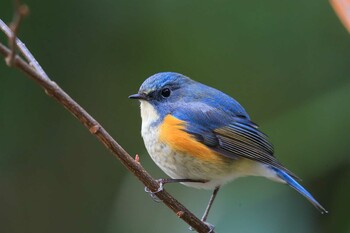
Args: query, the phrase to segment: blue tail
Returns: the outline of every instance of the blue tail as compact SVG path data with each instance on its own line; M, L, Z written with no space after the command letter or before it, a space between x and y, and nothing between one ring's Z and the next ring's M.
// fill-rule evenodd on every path
M272 166L272 168L276 173L278 177L279 177L287 183L287 184L298 192L306 198L323 214L328 213L328 212L322 205L318 203L314 197L304 188L296 181L289 175L285 172L276 168L273 168Z

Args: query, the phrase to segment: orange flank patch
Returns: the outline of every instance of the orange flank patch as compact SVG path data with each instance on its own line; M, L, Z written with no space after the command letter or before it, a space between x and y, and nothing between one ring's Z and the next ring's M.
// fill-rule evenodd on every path
M160 140L164 142L170 146L174 150L188 154L198 158L202 160L207 160L213 163L218 162L224 162L224 157L216 153L206 146L195 139L194 136L184 131L186 124L186 122L178 119L168 114L164 119L164 120L160 128Z

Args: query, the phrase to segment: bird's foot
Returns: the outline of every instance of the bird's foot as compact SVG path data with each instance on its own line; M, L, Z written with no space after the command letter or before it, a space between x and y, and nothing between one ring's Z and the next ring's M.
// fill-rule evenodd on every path
M202 221L204 224L208 226L210 230L206 233L212 233L214 231L215 227L213 224L203 221ZM193 231L195 230L191 227L189 227L190 232L191 231Z
M158 183L159 184L159 188L155 191L148 190L150 189L146 187L144 188L145 192L147 192L151 197L154 201L159 202L161 201L155 194L159 192L163 191L164 187L165 184L172 183L190 182L193 182L204 183L208 182L208 180L196 179L188 179L190 178L178 179L167 178L165 179L160 179L156 180Z
M156 202L161 202L161 201L155 194L161 191L163 191L164 187L163 188L164 182L164 180L162 179L157 179L159 180L155 180L159 183L159 187L156 191L152 191L147 187L144 188L144 191L149 194L150 197Z

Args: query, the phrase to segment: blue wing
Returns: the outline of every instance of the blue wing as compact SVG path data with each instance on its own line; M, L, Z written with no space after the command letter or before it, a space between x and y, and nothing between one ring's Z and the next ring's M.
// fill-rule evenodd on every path
M246 113L242 115L242 111L237 114L231 111L229 112L224 111L219 108L214 108L208 105L196 102L198 103L189 103L176 109L172 115L186 122L187 122L186 131L194 136L197 140L223 156L234 159L240 158L247 158L270 166L283 171L295 178L299 179L298 177L287 169L275 158L273 145L269 141L268 137L260 131L257 125L250 121L248 116Z

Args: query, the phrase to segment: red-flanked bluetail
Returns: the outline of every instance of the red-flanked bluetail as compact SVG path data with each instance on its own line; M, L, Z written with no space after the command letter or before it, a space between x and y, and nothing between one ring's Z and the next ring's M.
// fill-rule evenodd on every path
M321 213L327 213L326 209L319 204L312 195L297 182L298 177L282 165L275 157L273 146L266 135L260 131L258 126L252 122L244 108L234 99L218 90L195 81L178 73L166 72L153 75L142 84L137 94L132 95L128 98L141 100L142 129L141 133L147 150L153 160L171 179L163 179L159 180L161 187L158 191L162 189L164 183L179 182L187 186L214 190L212 197L202 218L205 222L212 203L220 187L226 183L242 176L263 176L275 181L287 184L309 200Z

